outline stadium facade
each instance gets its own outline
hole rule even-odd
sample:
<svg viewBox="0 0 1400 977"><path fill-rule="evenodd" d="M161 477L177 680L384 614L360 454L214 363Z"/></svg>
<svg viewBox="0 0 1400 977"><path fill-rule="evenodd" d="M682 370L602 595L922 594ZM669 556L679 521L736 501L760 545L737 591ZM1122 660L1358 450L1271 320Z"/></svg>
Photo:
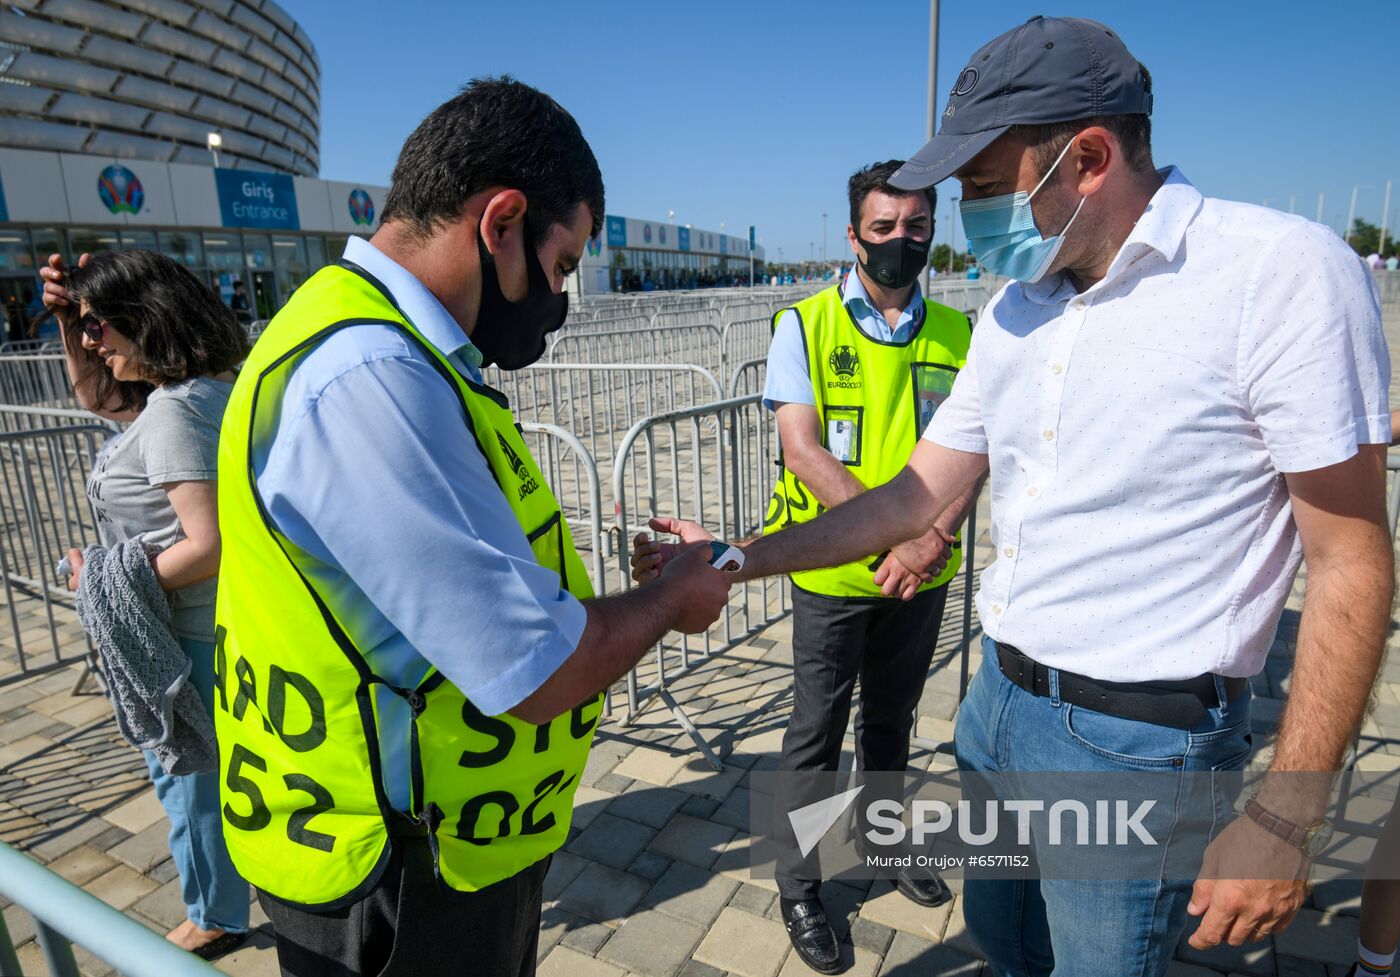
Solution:
<svg viewBox="0 0 1400 977"><path fill-rule="evenodd" d="M38 266L54 251L74 258L87 250L154 248L181 262L230 300L237 281L247 285L253 318L269 318L312 273L341 255L347 236L373 234L387 187L318 179L320 70L314 46L305 31L273 0L8 0L0 10L0 296L7 322L0 340L26 338L41 310ZM571 286L578 293L739 283L748 279L750 242L744 237L609 214Z"/></svg>
<svg viewBox="0 0 1400 977"><path fill-rule="evenodd" d="M208 135L218 134L217 164L232 169L261 169L313 177L319 170L320 69L314 46L302 28L272 0L8 0L0 19L0 146L207 166L216 163Z"/></svg>

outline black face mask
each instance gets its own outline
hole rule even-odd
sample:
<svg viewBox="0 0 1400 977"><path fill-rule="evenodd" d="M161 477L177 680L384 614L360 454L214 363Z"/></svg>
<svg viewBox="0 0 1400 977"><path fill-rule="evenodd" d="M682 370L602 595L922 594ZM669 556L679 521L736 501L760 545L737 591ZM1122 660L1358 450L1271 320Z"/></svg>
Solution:
<svg viewBox="0 0 1400 977"><path fill-rule="evenodd" d="M878 243L867 242L857 234L857 240L865 250L867 257L860 266L872 280L882 287L901 289L912 283L927 265L932 239L922 242L909 237L897 237Z"/></svg>
<svg viewBox="0 0 1400 977"><path fill-rule="evenodd" d="M562 327L569 311L567 292L555 294L535 249L529 221L526 217L523 228L528 287L526 296L518 302L508 301L501 291L496 264L478 230L478 245L482 274L481 301L471 341L482 354L484 366L496 365L505 370L521 369L539 360L546 351L546 336Z"/></svg>

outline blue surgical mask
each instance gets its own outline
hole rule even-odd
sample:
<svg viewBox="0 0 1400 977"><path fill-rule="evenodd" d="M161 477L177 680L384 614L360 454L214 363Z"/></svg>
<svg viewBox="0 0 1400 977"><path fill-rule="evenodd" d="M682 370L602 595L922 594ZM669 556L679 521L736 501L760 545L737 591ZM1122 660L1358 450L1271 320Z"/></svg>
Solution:
<svg viewBox="0 0 1400 977"><path fill-rule="evenodd" d="M1037 186L1029 193L1023 191L968 201L961 201L960 208L964 231L970 247L982 267L995 274L1009 277L1025 283L1037 283L1051 266L1069 229L1078 215L1086 198L1082 197L1071 218L1059 234L1047 239L1043 238L1036 227L1030 201L1049 179L1072 144L1072 139Z"/></svg>

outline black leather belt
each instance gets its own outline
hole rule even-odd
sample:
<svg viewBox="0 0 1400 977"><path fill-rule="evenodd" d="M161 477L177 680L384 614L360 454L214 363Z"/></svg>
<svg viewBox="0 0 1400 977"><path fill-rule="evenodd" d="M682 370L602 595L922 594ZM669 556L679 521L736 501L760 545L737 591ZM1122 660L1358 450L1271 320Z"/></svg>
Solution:
<svg viewBox="0 0 1400 977"><path fill-rule="evenodd" d="M1223 706L1216 687L1216 675L1204 674L1186 680L1137 683L1116 683L1097 680L1059 669L1059 699L1071 704L1121 718L1181 729L1191 729L1208 717L1207 709ZM1050 668L1034 661L1012 646L996 642L999 664L1004 675L1017 686L1039 697L1051 697ZM1226 702L1232 701L1248 688L1248 679L1227 677L1223 679Z"/></svg>

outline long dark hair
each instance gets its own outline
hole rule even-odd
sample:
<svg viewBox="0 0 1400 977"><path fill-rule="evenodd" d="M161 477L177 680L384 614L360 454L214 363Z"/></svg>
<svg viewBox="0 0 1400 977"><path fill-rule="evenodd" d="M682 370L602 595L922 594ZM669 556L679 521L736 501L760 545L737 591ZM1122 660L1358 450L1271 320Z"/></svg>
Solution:
<svg viewBox="0 0 1400 977"><path fill-rule="evenodd" d="M134 343L147 382L119 381L94 357L82 381L91 383L97 404L115 402L120 410L142 409L153 386L227 371L246 358L250 342L232 311L220 301L212 290L181 265L161 254L146 249L94 253L84 267L71 270L67 287L89 304L92 313ZM81 317L75 313L65 317L70 348L81 348Z"/></svg>

